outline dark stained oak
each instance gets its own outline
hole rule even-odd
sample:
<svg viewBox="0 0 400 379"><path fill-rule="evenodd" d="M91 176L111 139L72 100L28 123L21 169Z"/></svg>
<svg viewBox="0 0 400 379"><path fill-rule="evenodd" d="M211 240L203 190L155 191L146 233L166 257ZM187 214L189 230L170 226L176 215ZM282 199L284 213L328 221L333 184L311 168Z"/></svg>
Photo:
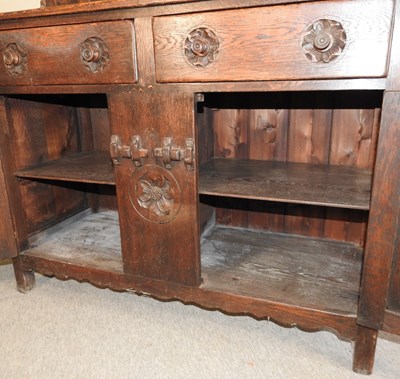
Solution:
<svg viewBox="0 0 400 379"><path fill-rule="evenodd" d="M373 328L381 328L387 303L389 285L394 255L398 253L398 220L400 213L400 205L398 200L400 196L400 182L398 176L394 174L400 165L400 157L397 150L391 147L400 145L400 92L387 92L384 97L381 124L372 190L371 209L369 219L365 249L364 270L362 280L360 304L358 316L360 324Z"/></svg>
<svg viewBox="0 0 400 379"><path fill-rule="evenodd" d="M398 227L400 189L396 173L398 169L400 89L398 76L400 0L114 0L42 0L42 9L0 15L0 92L7 97L0 98L0 191L6 194L0 203L0 255L12 255L18 290L25 293L34 286L34 272L91 283L102 288L130 291L164 300L175 300L233 314L244 314L309 331L327 330L354 343L353 370L365 374L372 373L378 329L400 334L400 309ZM320 56L303 39L313 25L320 38L314 42L334 55L324 54L325 63L311 62ZM125 146L112 167L109 161L110 136L118 135ZM133 162L136 152L129 141L139 141L142 158ZM198 43L185 42L189 33ZM192 57L195 51L207 59ZM206 38L195 37L195 29ZM327 35L319 33L323 24ZM172 151L176 160L168 162Z"/></svg>
<svg viewBox="0 0 400 379"><path fill-rule="evenodd" d="M119 21L106 23L93 23L81 25L48 27L28 30L17 30L0 32L0 49L4 52L9 44L17 44L24 49L27 61L25 73L18 75L10 74L3 63L0 67L0 82L4 85L71 84L83 84L133 83L137 82L133 24L129 21ZM84 42L91 38L100 38L106 46L106 52L99 52L92 46L92 54L99 54L98 58L92 56L87 58L91 62L99 61L99 67L95 64L95 72L87 69L81 58ZM104 61L104 65L100 65Z"/></svg>
<svg viewBox="0 0 400 379"><path fill-rule="evenodd" d="M357 310L358 291L361 272L362 249L348 243L268 232L255 231L239 228L216 227L202 236L202 262L203 288L255 298L272 300L302 307L343 314L355 315Z"/></svg>
<svg viewBox="0 0 400 379"><path fill-rule="evenodd" d="M357 1L326 1L322 8L319 2L271 7L202 13L180 16L162 17L155 19L154 24L157 82L187 82L267 80L353 77L380 77L385 75L392 10L392 0L359 0ZM347 38L347 45L339 58L329 63L315 63L308 60L301 48L302 38L307 27L317 20L326 18L327 13L332 18L344 25ZM219 41L218 56L213 56L212 62L204 67L193 65L184 53L185 41L189 33L199 27L211 30ZM375 58L371 60L371 52Z"/></svg>
<svg viewBox="0 0 400 379"><path fill-rule="evenodd" d="M168 169L160 158L154 156L154 149L162 147L164 138L169 137L173 139L173 146L185 146L186 139L194 137L194 94L179 93L161 94L152 92L136 94L122 92L109 95L108 99L111 130L112 134L119 135L123 144L127 144L135 134L140 136L143 148L148 150L148 157L143 159L139 168L129 159L123 158L115 168L117 193L121 232L124 270L127 274L145 276L150 278L176 282L196 286L200 285L200 259L197 217L197 172L187 168L183 161L171 162L172 168Z"/></svg>
<svg viewBox="0 0 400 379"><path fill-rule="evenodd" d="M6 188L4 175L1 163L1 149L0 152L0 215L1 213L0 222L0 259L10 258L17 255L17 249L14 236L10 208L9 199Z"/></svg>
<svg viewBox="0 0 400 379"><path fill-rule="evenodd" d="M366 210L369 209L371 178L371 172L344 166L317 165L297 163L273 162L252 160L215 158L201 165L199 190L201 194L284 202L327 206Z"/></svg>
<svg viewBox="0 0 400 379"><path fill-rule="evenodd" d="M75 182L104 184L111 185L115 185L115 176L109 153L93 151L95 152L80 153L64 157L58 160L53 161L49 161L29 169L18 170L15 174L19 178L42 179Z"/></svg>

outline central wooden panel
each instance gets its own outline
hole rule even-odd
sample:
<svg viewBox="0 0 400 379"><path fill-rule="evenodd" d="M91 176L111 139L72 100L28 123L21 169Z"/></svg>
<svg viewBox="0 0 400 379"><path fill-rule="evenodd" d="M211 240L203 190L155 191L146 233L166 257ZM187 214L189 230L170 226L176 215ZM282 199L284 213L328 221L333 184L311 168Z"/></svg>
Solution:
<svg viewBox="0 0 400 379"><path fill-rule="evenodd" d="M138 94L121 93L109 95L109 108L112 134L118 135L124 145L128 145L134 135L140 136L143 149L148 149L148 157L143 159L139 168L131 159L122 158L119 164L115 166L117 195L118 199L124 268L125 273L191 285L200 285L200 266L197 206L197 174L195 170L188 169L182 161L171 162L171 169L155 156L154 149L162 147L164 138L171 137L174 145L184 147L186 138L194 138L194 100L192 94L176 93L162 94L142 93Z"/></svg>

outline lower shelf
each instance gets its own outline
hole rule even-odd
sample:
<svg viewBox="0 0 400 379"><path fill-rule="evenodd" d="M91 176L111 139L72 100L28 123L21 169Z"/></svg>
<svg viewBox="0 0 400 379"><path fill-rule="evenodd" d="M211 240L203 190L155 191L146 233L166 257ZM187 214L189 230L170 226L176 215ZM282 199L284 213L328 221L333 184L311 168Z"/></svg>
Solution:
<svg viewBox="0 0 400 379"><path fill-rule="evenodd" d="M240 228L231 228L216 226L203 235L201 245L203 283L201 289L207 291L230 294L265 301L274 302L341 315L351 316L356 315L361 271L362 249L348 243L297 236L256 231ZM23 253L25 257L69 264L123 274L118 217L117 211L105 211L97 213L85 211L33 237L30 241L31 248Z"/></svg>
<svg viewBox="0 0 400 379"><path fill-rule="evenodd" d="M27 256L74 264L82 266L92 267L117 272L123 272L121 249L121 242L117 211L102 211L97 213L87 210L76 215L36 235L29 240L31 248L23 253Z"/></svg>
<svg viewBox="0 0 400 379"><path fill-rule="evenodd" d="M272 301L346 315L355 315L357 311L358 295L360 283L361 271L362 249L348 243L284 234L255 231L239 228L215 227L202 237L202 270L204 281L203 288L214 291L225 292L248 297Z"/></svg>

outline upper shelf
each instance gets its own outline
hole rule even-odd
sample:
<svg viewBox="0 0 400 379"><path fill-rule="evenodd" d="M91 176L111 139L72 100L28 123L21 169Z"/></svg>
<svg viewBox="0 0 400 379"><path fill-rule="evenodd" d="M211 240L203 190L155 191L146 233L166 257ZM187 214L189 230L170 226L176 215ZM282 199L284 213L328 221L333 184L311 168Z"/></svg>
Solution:
<svg viewBox="0 0 400 379"><path fill-rule="evenodd" d="M15 175L22 178L35 179L41 179L56 180L74 182L91 183L115 185L115 177L109 154L104 152L90 152L88 153L81 153L68 156L58 160L46 162L38 166L31 168L17 171Z"/></svg>
<svg viewBox="0 0 400 379"><path fill-rule="evenodd" d="M200 194L283 202L365 210L369 209L372 174L367 170L359 169L352 167L280 162L276 162L236 159L214 158L200 166L200 181L199 190Z"/></svg>
<svg viewBox="0 0 400 379"><path fill-rule="evenodd" d="M199 194L282 202L365 210L369 210L371 182L372 175L370 171L352 167L252 160L215 158L200 166L199 179ZM76 154L53 161L46 162L35 167L17 171L15 175L22 178L35 179L56 180L74 182L115 185L115 174L108 153L104 152L89 152Z"/></svg>

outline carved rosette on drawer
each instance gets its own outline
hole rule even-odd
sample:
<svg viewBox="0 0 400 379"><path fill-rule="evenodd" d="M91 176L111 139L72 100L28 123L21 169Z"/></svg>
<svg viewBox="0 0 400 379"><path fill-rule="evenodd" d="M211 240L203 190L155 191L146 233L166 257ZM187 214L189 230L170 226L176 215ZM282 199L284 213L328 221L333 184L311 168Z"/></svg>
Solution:
<svg viewBox="0 0 400 379"><path fill-rule="evenodd" d="M25 49L20 45L16 43L9 43L3 51L3 61L6 68L9 73L14 76L18 76L24 74L27 69L27 54Z"/></svg>
<svg viewBox="0 0 400 379"><path fill-rule="evenodd" d="M306 54L305 55L310 61L318 63L329 63L338 57L343 51L346 45L346 39L347 39L345 31L342 25L337 21L326 19L320 19L307 28L302 41L302 47Z"/></svg>
<svg viewBox="0 0 400 379"><path fill-rule="evenodd" d="M218 38L212 30L202 27L201 28L197 28L191 31L185 40L184 45L184 52L187 59L192 65L204 67L215 61L218 57L220 44Z"/></svg>
<svg viewBox="0 0 400 379"><path fill-rule="evenodd" d="M107 64L109 57L109 50L105 42L101 38L97 37L90 37L82 43L80 51L80 55L81 61L86 69L90 72L95 73L102 71Z"/></svg>
<svg viewBox="0 0 400 379"><path fill-rule="evenodd" d="M175 219L180 210L182 201L182 195L180 187L177 181L171 172L162 167L155 165L145 165L134 172L131 178L130 185L130 201L132 206L141 217L148 221L161 224L170 222Z"/></svg>

